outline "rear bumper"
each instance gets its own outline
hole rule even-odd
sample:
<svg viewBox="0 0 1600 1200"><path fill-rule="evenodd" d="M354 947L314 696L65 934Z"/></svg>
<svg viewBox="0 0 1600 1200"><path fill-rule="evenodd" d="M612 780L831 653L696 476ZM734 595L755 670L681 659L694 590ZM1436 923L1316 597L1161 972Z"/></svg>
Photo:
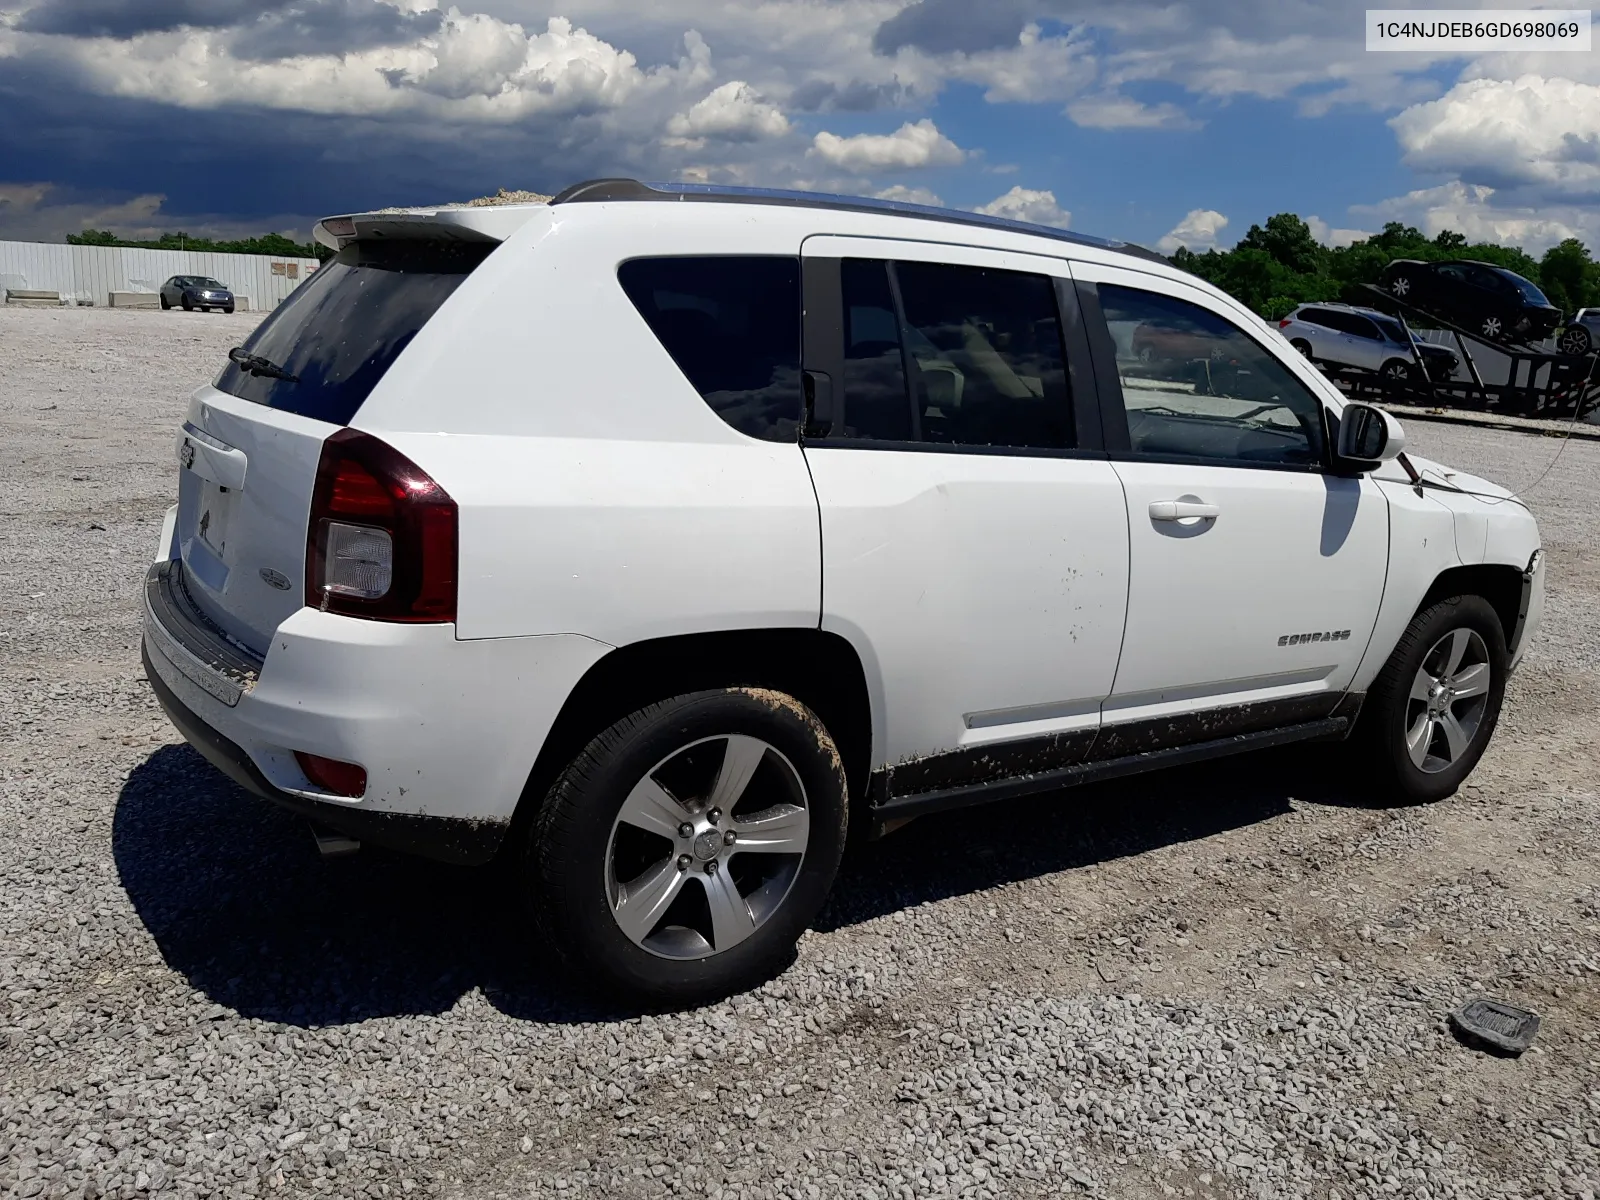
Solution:
<svg viewBox="0 0 1600 1200"><path fill-rule="evenodd" d="M148 646L141 649L145 671L157 698L172 724L188 743L222 773L247 790L320 824L364 842L451 863L473 865L489 862L499 848L509 823L504 821L482 821L360 809L347 804L317 801L273 787L243 749L214 729L180 701L153 664Z"/></svg>
<svg viewBox="0 0 1600 1200"><path fill-rule="evenodd" d="M452 625L406 625L349 618L302 608L278 626L265 656L259 660L221 635L184 599L179 566L157 561L146 580L144 666L153 688L175 726L201 754L248 790L358 838L453 862L481 861L493 854L511 820L539 750L562 705L583 675L611 647L576 634L458 641ZM367 771L368 791L357 800L319 790L298 767L296 750L361 765Z"/></svg>

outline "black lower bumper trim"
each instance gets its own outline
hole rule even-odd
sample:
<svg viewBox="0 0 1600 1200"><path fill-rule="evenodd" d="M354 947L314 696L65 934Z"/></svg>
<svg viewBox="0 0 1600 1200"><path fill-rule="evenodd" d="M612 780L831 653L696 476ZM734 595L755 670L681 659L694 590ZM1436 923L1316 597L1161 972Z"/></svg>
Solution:
<svg viewBox="0 0 1600 1200"><path fill-rule="evenodd" d="M248 791L330 829L371 844L448 863L477 866L495 857L509 827L508 823L358 809L331 802L316 801L282 791L271 784L241 748L202 720L174 694L151 664L149 648L141 647L146 677L171 722L190 745L222 773Z"/></svg>

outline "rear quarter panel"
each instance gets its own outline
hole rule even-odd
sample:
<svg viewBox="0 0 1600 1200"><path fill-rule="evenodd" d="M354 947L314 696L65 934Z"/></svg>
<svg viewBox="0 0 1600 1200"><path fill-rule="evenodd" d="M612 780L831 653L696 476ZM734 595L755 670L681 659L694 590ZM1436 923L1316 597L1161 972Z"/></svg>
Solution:
<svg viewBox="0 0 1600 1200"><path fill-rule="evenodd" d="M577 205L530 221L463 284L370 397L352 424L383 437L428 470L461 507L458 637L490 638L539 633L580 633L615 646L662 635L743 628L817 626L821 593L820 527L815 496L800 446L754 440L730 428L702 400L620 288L616 266L632 257L734 253L798 255L802 231L714 210L606 221L599 205Z"/></svg>

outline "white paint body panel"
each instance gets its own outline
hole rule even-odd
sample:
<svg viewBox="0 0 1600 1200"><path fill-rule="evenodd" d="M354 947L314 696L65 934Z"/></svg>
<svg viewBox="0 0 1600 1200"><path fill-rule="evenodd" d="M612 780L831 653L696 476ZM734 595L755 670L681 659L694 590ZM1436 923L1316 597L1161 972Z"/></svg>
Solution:
<svg viewBox="0 0 1600 1200"><path fill-rule="evenodd" d="M1108 462L1085 459L948 454L812 446L807 451L821 505L825 586L821 627L849 639L879 681L883 719L874 760L893 764L948 748L1064 730L1094 728L1115 673L1126 597L1127 543L1122 491Z"/></svg>

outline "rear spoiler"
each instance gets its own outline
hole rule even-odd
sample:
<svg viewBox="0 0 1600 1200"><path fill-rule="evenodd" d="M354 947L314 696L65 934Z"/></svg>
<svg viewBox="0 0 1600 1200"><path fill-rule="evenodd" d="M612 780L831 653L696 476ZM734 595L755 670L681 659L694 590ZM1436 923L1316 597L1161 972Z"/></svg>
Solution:
<svg viewBox="0 0 1600 1200"><path fill-rule="evenodd" d="M313 235L317 242L335 251L352 241L363 239L449 241L491 243L504 241L541 211L547 210L546 204L526 204L369 212L324 218L314 226Z"/></svg>

